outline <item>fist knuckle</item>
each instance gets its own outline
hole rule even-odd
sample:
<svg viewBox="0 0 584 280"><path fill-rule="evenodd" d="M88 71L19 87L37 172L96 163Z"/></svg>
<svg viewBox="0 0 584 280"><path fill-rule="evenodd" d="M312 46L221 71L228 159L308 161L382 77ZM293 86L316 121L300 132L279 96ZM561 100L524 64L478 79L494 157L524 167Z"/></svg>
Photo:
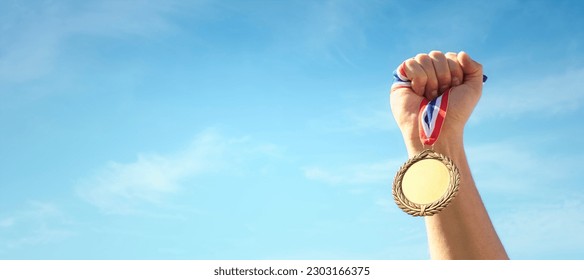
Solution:
<svg viewBox="0 0 584 280"><path fill-rule="evenodd" d="M440 57L444 56L442 52L440 51L434 50L429 53L429 56L435 59Z"/></svg>
<svg viewBox="0 0 584 280"><path fill-rule="evenodd" d="M404 62L406 67L412 68L417 63L413 58L409 58L411 59L408 59Z"/></svg>
<svg viewBox="0 0 584 280"><path fill-rule="evenodd" d="M415 55L415 60L421 63L423 63L431 61L431 59L428 54L422 53Z"/></svg>
<svg viewBox="0 0 584 280"><path fill-rule="evenodd" d="M457 54L452 52L449 52L445 54L445 56L447 59L448 60L454 62L454 61L458 61L457 56Z"/></svg>

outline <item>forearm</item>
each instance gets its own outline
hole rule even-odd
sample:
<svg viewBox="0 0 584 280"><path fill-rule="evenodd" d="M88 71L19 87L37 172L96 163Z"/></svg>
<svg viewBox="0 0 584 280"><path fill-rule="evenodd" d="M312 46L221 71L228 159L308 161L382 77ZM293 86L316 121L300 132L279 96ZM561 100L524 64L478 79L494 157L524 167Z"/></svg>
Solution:
<svg viewBox="0 0 584 280"><path fill-rule="evenodd" d="M491 222L472 177L465 153L463 144L462 131L458 132L452 131L444 135L458 135L440 139L432 149L451 158L459 169L461 179L457 196L442 212L425 218L430 254L433 259L508 259L507 254ZM410 158L424 149L418 138L404 139ZM403 135L416 135L410 132Z"/></svg>

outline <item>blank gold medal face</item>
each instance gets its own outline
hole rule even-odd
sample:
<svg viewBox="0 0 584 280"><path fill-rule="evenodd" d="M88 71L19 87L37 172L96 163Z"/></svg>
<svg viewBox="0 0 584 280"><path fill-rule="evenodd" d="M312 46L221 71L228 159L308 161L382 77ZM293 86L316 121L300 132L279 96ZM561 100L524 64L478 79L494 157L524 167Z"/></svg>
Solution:
<svg viewBox="0 0 584 280"><path fill-rule="evenodd" d="M451 159L430 149L426 149L406 162L399 170L395 176L392 191L395 202L404 212L413 216L430 216L436 214L446 207L455 196L458 191L458 186L460 182L460 175L458 170Z"/></svg>
<svg viewBox="0 0 584 280"><path fill-rule="evenodd" d="M434 159L423 159L411 165L404 174L402 184L402 190L405 197L410 201L417 204L430 204L440 199L448 190L450 183L450 173L447 167L441 161Z"/></svg>

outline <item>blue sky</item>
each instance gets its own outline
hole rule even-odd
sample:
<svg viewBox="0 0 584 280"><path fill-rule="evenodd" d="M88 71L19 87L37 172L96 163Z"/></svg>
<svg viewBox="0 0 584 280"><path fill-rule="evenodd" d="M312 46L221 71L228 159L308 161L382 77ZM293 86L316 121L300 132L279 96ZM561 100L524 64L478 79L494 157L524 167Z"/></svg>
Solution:
<svg viewBox="0 0 584 280"><path fill-rule="evenodd" d="M482 63L489 78L482 98L466 129L465 143L474 178L497 230L512 259L584 259L584 197L580 175L584 174L581 114L584 103L584 22L582 1L412 1L406 5L398 1L0 1L0 259L428 259L423 220L410 217L400 211L391 199L391 180L408 156L390 112L388 95L392 71L404 59L430 50L465 51Z"/></svg>

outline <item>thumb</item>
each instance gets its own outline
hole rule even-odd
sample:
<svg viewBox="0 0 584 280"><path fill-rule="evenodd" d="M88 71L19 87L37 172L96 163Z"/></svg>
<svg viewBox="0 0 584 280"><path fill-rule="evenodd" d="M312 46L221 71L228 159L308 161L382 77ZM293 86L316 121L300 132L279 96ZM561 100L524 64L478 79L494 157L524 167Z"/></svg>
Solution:
<svg viewBox="0 0 584 280"><path fill-rule="evenodd" d="M473 60L467 53L462 51L458 53L457 58L461 66L462 70L464 74L464 83L470 82L473 83L481 83L482 85L483 79L483 68L481 64Z"/></svg>

